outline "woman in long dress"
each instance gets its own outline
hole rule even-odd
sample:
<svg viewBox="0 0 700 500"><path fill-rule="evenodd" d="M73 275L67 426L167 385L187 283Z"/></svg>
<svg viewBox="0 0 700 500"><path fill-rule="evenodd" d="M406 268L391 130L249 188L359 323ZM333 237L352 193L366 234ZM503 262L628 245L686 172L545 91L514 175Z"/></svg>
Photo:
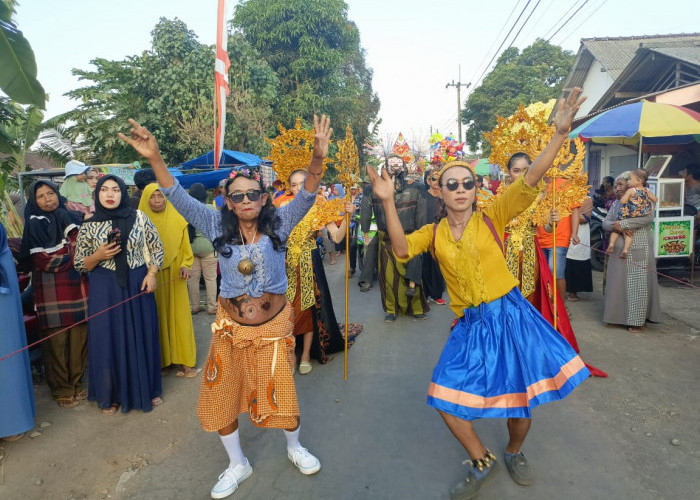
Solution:
<svg viewBox="0 0 700 500"><path fill-rule="evenodd" d="M316 243L315 235L321 225L326 228L331 239L336 244L344 238L346 226L344 216L340 227L335 224L338 213L321 214L321 204L331 203L317 198L316 204L294 229L288 239L286 262L289 285L286 295L293 305L295 318L294 335L303 339L298 373L305 375L312 371L311 357L323 364L329 361L329 355L344 349L344 338L340 330L340 326L336 318L323 264ZM283 206L290 202L298 193L305 181L306 171L298 170L291 173L288 180L289 190L288 194L275 200L276 206ZM362 325L349 324L348 337L354 337L362 331ZM348 201L345 205L345 209L352 217L357 207ZM350 338L348 344L353 345Z"/></svg>
<svg viewBox="0 0 700 500"><path fill-rule="evenodd" d="M194 377L198 374L194 367L196 363L196 348L190 303L187 286L187 282L193 262L193 255L189 240L188 223L166 199L156 184L149 184L143 190L138 209L146 214L158 231L164 252L163 261L157 275L158 286L155 291L155 297L158 313L161 356L161 365L164 369L173 365L177 366L176 375L180 377Z"/></svg>
<svg viewBox="0 0 700 500"><path fill-rule="evenodd" d="M18 439L34 426L35 406L31 369L28 352L26 349L0 362L0 400L2 407L0 414L0 437L10 441ZM0 224L0 316L3 321L3 332L0 336L0 358L26 347L27 342L17 276L12 254L9 248L7 235L4 225Z"/></svg>
<svg viewBox="0 0 700 500"><path fill-rule="evenodd" d="M95 215L82 224L76 244L75 269L89 274L90 290L88 304L89 317L101 313L88 321L88 370L89 376L88 399L96 401L99 408L107 415L113 415L119 406L124 414L134 408L148 412L162 403L161 362L156 304L152 293L156 286L156 276L163 259L163 250L157 230L145 214L129 207L128 194L124 181L112 174L99 179L96 189Z"/></svg>
<svg viewBox="0 0 700 500"><path fill-rule="evenodd" d="M618 199L614 201L603 223L604 231L622 233L626 230L633 230L635 235L626 260L619 257L624 248L624 238L618 238L612 255L608 258L603 317L605 323L626 326L630 332L638 332L645 326L646 321L661 322L661 314L658 281L653 247L654 241L651 225L653 221L653 214L641 217L617 220L621 205L619 200L628 188L627 182L630 172L625 172L615 180L614 189Z"/></svg>

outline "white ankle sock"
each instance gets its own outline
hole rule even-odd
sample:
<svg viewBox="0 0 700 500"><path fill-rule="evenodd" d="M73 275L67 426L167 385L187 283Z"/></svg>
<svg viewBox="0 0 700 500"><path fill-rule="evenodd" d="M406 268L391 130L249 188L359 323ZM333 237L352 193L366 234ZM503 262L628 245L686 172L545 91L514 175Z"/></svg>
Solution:
<svg viewBox="0 0 700 500"><path fill-rule="evenodd" d="M287 449L291 452L299 446L301 446L299 440L299 435L300 427L297 427L297 429L293 431L283 430L287 441Z"/></svg>
<svg viewBox="0 0 700 500"><path fill-rule="evenodd" d="M240 445L239 433L238 429L232 433L224 436L220 434L220 438L225 448L230 460L230 467L234 467L245 462L245 458Z"/></svg>

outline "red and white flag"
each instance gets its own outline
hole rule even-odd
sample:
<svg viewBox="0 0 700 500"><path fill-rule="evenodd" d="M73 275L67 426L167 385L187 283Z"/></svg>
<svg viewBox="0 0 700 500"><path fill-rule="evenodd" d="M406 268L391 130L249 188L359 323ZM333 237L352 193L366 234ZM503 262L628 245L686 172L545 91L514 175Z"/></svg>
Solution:
<svg viewBox="0 0 700 500"><path fill-rule="evenodd" d="M218 0L217 27L216 50L215 73L215 87L217 110L217 122L214 152L214 169L218 169L219 162L223 151L226 119L226 98L229 94L228 73L230 66L230 61L227 52L227 35L225 14L228 10L228 0Z"/></svg>

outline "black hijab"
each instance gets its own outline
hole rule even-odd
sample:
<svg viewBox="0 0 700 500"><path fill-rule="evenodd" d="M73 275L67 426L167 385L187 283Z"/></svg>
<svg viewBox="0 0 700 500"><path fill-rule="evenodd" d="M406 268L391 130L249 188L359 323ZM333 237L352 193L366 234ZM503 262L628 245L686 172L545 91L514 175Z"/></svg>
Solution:
<svg viewBox="0 0 700 500"><path fill-rule="evenodd" d="M115 255L116 272L119 285L123 288L127 288L127 281L129 268L127 258L127 247L128 237L133 226L136 220L136 210L129 207L129 197L126 185L122 179L114 175L106 175L98 180L95 190L95 214L88 222L102 222L111 221L113 230L117 228L121 231L121 252ZM111 180L117 183L121 192L121 198L120 203L117 207L110 209L102 206L99 199L99 195L103 184L106 180Z"/></svg>
<svg viewBox="0 0 700 500"><path fill-rule="evenodd" d="M67 242L67 234L81 224L82 220L80 215L65 208L66 198L60 195L58 188L48 180L38 180L31 184L28 190L28 199L24 211L25 225L18 260L25 266L29 268L31 264L31 254L43 252L52 253L64 246ZM44 184L54 191L59 200L58 208L50 212L43 211L36 202L36 192Z"/></svg>

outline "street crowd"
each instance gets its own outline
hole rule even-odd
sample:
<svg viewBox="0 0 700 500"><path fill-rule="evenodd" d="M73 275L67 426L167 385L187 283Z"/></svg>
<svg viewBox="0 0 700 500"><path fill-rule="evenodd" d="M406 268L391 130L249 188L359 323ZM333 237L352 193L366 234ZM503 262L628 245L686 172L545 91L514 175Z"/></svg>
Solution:
<svg viewBox="0 0 700 500"><path fill-rule="evenodd" d="M604 226L609 235L603 321L636 331L661 319L651 228L654 198L645 186L645 171L631 171L604 182L594 195L550 211L541 225L519 215L534 210L546 193L567 187L546 175L582 101L577 88L561 101L554 119L555 135L535 159L521 152L510 156L501 185L477 174L467 162L451 161L429 165L419 178L409 174L403 157L389 153L379 172L371 166L357 184L322 186L323 163L332 133L329 117L315 117L304 165L275 165L277 180L267 187L258 168L238 168L212 192L200 183L185 190L167 170L152 133L132 120L129 135L119 135L151 164L133 177L137 191L131 194L123 180L76 161L68 162L60 188L49 180L38 180L27 189L23 238L13 246L0 227L0 313L5 321L0 358L27 346L21 299L33 300L40 334L43 374L57 405L67 409L91 401L106 416L138 409L147 413L168 400L162 389L162 376L201 379L197 414L204 430L218 433L231 464L213 481L212 498L226 498L254 471L241 448L237 418L245 412L256 427L284 429L288 458L303 475L318 473L322 462L300 443L300 413L294 381L295 374L306 375L344 347L346 327L337 321L324 269L324 254L336 266L348 246L349 273L363 293L378 285L386 323L429 320L430 315L454 313L453 327L430 382L427 399L471 458L466 478L450 490L450 498L473 499L499 462L498 453L484 446L471 423L480 418L507 418L508 445L499 453L514 482L528 486L535 479L522 447L530 427L533 407L564 398L589 376L606 376L605 372L582 361L566 305L593 291L589 226L594 204L608 208ZM34 392L28 352L22 351L0 361L1 397L0 436L15 441L34 426ZM211 314L213 340L202 365L198 366L192 314ZM31 285L21 294L16 272L31 273ZM363 324L347 325L349 346L362 331ZM686 174L698 183L700 167L690 164Z"/></svg>

